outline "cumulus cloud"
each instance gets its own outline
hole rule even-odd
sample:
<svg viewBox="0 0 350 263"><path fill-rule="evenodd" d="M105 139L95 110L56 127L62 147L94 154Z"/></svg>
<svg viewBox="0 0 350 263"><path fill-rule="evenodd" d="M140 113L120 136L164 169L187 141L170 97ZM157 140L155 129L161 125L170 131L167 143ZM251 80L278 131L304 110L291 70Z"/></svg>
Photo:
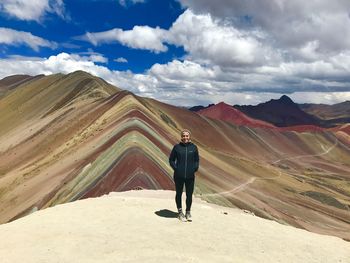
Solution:
<svg viewBox="0 0 350 263"><path fill-rule="evenodd" d="M189 105L215 103L224 100L231 104L255 104L287 94L298 102L313 102L334 103L349 99L350 93L350 20L349 16L350 2L345 0L319 1L254 0L250 1L224 0L217 2L206 0L178 0L188 9L178 17L168 29L154 28L147 26L136 26L129 30L118 28L103 32L88 32L77 39L88 41L96 46L104 44L117 43L136 49L148 50L157 53L166 52L169 44L182 47L186 53L181 60L175 59L165 64L156 63L142 74L135 74L130 71L115 71L98 64L109 62L102 54L70 54L62 53L43 60L29 60L18 58L9 58L2 61L0 73L5 74L7 70L16 73L15 68L20 70L25 67L30 71L38 68L36 74L62 72L66 73L79 69L84 70L103 78L119 87L127 89L140 95L152 97L176 105ZM123 58L116 58L115 62L125 62Z"/></svg>
<svg viewBox="0 0 350 263"><path fill-rule="evenodd" d="M166 77L169 79L178 80L182 79L183 80L192 80L196 81L202 79L208 80L214 78L216 74L215 69L208 68L205 68L198 64L190 61L186 60L182 62L178 60L174 60L166 64L154 64L149 71L152 74L160 78L162 77Z"/></svg>
<svg viewBox="0 0 350 263"><path fill-rule="evenodd" d="M43 74L48 75L58 73L64 73L66 74L78 70L82 70L102 78L111 83L117 86L145 96L150 96L157 93L156 88L157 80L153 77L146 74L134 74L130 71L113 71L104 66L96 64L95 58L89 54L85 55L77 54L60 53L60 54L51 56L47 58L15 56L10 57L0 60L0 78L16 74L23 74L34 75Z"/></svg>
<svg viewBox="0 0 350 263"><path fill-rule="evenodd" d="M96 46L105 43L109 43L118 42L131 48L149 50L156 53L168 51L166 43L183 47L191 59L205 63L212 63L226 67L236 67L266 63L266 61L279 60L280 55L267 46L263 46L258 40L259 35L258 31L251 32L239 30L231 26L227 26L216 21L209 15L196 15L190 10L186 10L173 24L169 30L162 29L158 27L154 28L147 26L136 26L131 30L124 30L117 28L101 32L88 32L84 35L76 38L78 39L88 41Z"/></svg>
<svg viewBox="0 0 350 263"><path fill-rule="evenodd" d="M346 0L323 1L283 0L254 0L250 1L228 0L224 0L217 2L209 0L179 0L184 7L188 7L197 14L208 13L213 17L224 20L237 28L247 30L260 29L267 35L274 46L285 49L293 49L305 47L309 43L318 43L319 56L326 54L340 51L348 48L350 41L350 21L349 16L350 2Z"/></svg>
<svg viewBox="0 0 350 263"><path fill-rule="evenodd" d="M175 60L166 64L156 64L152 66L148 73L157 79L163 89L168 91L181 90L185 93L189 93L203 98L209 95L215 97L229 98L228 94L242 93L243 94L256 94L255 98L264 94L287 94L291 95L302 92L316 92L321 99L321 93L346 92L350 92L350 79L348 75L349 61L343 53L343 62L338 65L335 63L326 62L302 63L284 63L274 66L264 66L258 67L244 71L229 71L215 65L203 65L190 61L182 61ZM334 57L329 60L341 61L338 57Z"/></svg>
<svg viewBox="0 0 350 263"><path fill-rule="evenodd" d="M139 95L149 97L175 105L188 106L201 104L206 105L210 103L216 103L224 100L228 103L233 104L256 104L273 98L277 98L284 94L285 89L272 91L268 88L271 84L279 87L275 81L275 74L260 74L258 73L246 74L231 72L223 72L219 67L215 66L201 65L197 63L189 61L182 61L175 60L166 64L156 64L143 74L135 74L130 71L124 71L110 70L106 66L96 64L91 55L61 53L47 58L39 58L16 56L11 57L0 60L0 78L15 74L24 74L35 75L40 74L69 73L78 70L83 70L102 78L120 88L129 90ZM290 95L296 102L321 102L330 104L340 102L350 98L350 91L335 91L331 89L327 93L321 92L302 90L295 92ZM256 93L256 89L249 89L261 83L268 83L263 87L267 90ZM256 82L249 81L252 77ZM189 94L192 96L183 96Z"/></svg>
<svg viewBox="0 0 350 263"><path fill-rule="evenodd" d="M91 49L87 49L89 50L86 52L79 52L78 54L81 59L98 63L108 63L108 58L106 57L102 54L95 52Z"/></svg>
<svg viewBox="0 0 350 263"><path fill-rule="evenodd" d="M29 0L31 1L25 0L2 0L0 3L0 11L7 14L11 17L14 17L21 20L29 20L27 21L33 20L39 22L46 13L53 13L63 18L65 17L64 6L63 0Z"/></svg>
<svg viewBox="0 0 350 263"><path fill-rule="evenodd" d="M78 70L83 70L91 73L97 76L107 76L109 71L106 67L95 64L101 59L97 59L93 56L89 55L70 54L66 53L60 53L60 54L48 57L48 58L31 57L17 56L13 56L0 60L0 77L4 77L9 75L18 74L23 74L34 75L43 74L48 75L58 73L69 73Z"/></svg>
<svg viewBox="0 0 350 263"><path fill-rule="evenodd" d="M350 85L350 77L348 73L350 69L350 51L345 52L337 54L326 59L312 62L284 62L276 66L268 66L268 65L260 67L256 70L258 73L263 74L274 76L276 78L297 78L305 80L316 81L323 83L325 85L329 85L329 83L335 83L331 86L344 86L344 88L348 88L350 91L349 83Z"/></svg>
<svg viewBox="0 0 350 263"><path fill-rule="evenodd" d="M349 66L350 56L347 41L350 41L350 37L342 42L337 38L344 38L343 33L350 36L350 19L348 14L342 9L350 5L343 1L337 1L335 6L315 1L306 4L307 11L303 10L301 1L235 1L218 2L194 1L185 1L194 10L188 9L176 20L168 31L166 42L183 47L187 54L184 62L175 61L162 65L155 64L149 72L171 87L177 85L187 87L190 91L201 89L214 95L219 89L222 96L236 92L266 94L270 93L283 94L289 94L305 92L350 92ZM335 43L328 39L333 39L332 34L336 34ZM322 18L331 23L326 25ZM346 29L343 25L349 25ZM275 10L279 15L274 14Z"/></svg>
<svg viewBox="0 0 350 263"><path fill-rule="evenodd" d="M134 26L132 30L124 30L117 28L110 30L102 32L96 32L94 33L88 32L84 35L76 38L78 39L88 41L96 46L105 43L112 43L118 42L122 44L131 48L138 49L143 49L152 51L156 53L167 51L167 47L163 43L165 33L166 35L166 30L160 29L159 27L153 28L146 26Z"/></svg>
<svg viewBox="0 0 350 263"><path fill-rule="evenodd" d="M36 51L38 51L40 47L47 47L53 49L57 47L57 45L55 42L49 41L40 37L32 35L31 33L22 31L12 30L14 29L0 27L0 43L8 45L26 45L30 47Z"/></svg>
<svg viewBox="0 0 350 263"><path fill-rule="evenodd" d="M225 67L236 67L253 66L258 64L267 63L272 60L278 60L278 53L271 50L268 46L264 46L259 41L259 32L254 31L250 32L249 31L239 30L234 27L213 19L210 14L201 15L196 15L190 10L186 10L173 24L168 33L168 37L167 41L178 46L183 46L191 58L204 63L209 63Z"/></svg>
<svg viewBox="0 0 350 263"><path fill-rule="evenodd" d="M127 59L123 57L118 57L120 58L114 59L115 62L122 63L128 63L128 60Z"/></svg>
<svg viewBox="0 0 350 263"><path fill-rule="evenodd" d="M154 64L147 73L157 79L159 89L172 96L167 97L167 101L175 101L180 99L179 94L191 94L191 99L198 101L209 101L216 102L224 100L229 102L241 104L258 103L264 101L264 99L277 98L284 94L295 96L298 102L304 102L311 97L306 95L304 98L299 94L312 94L316 97L311 101L319 101L326 102L325 98L329 97L328 102L332 101L335 102L341 101L341 96L326 96L326 94L343 94L347 99L350 92L350 78L347 77L349 65L342 63L343 68L336 67L332 64L310 64L306 63L300 64L290 63L286 63L273 67L258 67L253 70L237 72L224 70L220 67L215 65L203 65L188 60L182 61L175 60L166 64ZM324 78L319 77L322 71L324 75ZM346 64L347 59L344 56L343 60ZM237 100L240 97L242 101Z"/></svg>
<svg viewBox="0 0 350 263"><path fill-rule="evenodd" d="M350 101L350 92L330 92L326 93L316 92L297 92L293 94L292 93L291 97L293 100L301 103L314 103L333 104L338 103L346 101Z"/></svg>

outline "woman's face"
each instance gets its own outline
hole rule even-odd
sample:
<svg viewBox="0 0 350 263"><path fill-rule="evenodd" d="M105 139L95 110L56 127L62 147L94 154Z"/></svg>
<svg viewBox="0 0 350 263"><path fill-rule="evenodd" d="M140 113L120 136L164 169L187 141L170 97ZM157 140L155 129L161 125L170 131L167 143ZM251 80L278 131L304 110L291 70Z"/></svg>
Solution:
<svg viewBox="0 0 350 263"><path fill-rule="evenodd" d="M183 132L181 135L181 141L184 143L188 143L190 140L190 134L187 132Z"/></svg>

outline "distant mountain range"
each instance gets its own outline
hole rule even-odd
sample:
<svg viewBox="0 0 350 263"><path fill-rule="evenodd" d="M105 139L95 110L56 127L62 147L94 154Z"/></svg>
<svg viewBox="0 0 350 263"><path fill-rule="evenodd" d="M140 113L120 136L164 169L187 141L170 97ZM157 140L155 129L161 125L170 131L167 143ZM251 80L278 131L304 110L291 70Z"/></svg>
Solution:
<svg viewBox="0 0 350 263"><path fill-rule="evenodd" d="M275 126L270 123L260 120L251 118L237 109L223 102L217 103L219 104L208 106L210 107L200 109L197 113L216 119L218 119L234 123L236 125L240 125L252 127L254 127L275 128Z"/></svg>
<svg viewBox="0 0 350 263"><path fill-rule="evenodd" d="M230 107L238 110L243 113L248 117L268 123L278 127L303 126L307 126L311 127L314 126L326 128L334 127L338 125L346 124L350 122L350 103L349 101L333 105L315 104L295 104L288 96L284 95L282 97L276 100L273 99L267 102L259 104L255 106L249 105L237 105L231 106L227 105L225 109L219 107L214 104L211 104L206 107L202 106L195 106L190 108L191 111L195 111L201 114L205 114L207 116L221 116L225 113L218 113L218 111L230 111ZM231 118L230 121L239 125L241 121L240 119ZM225 120L225 118L221 118L220 119ZM216 112L214 113L210 113L208 112Z"/></svg>
<svg viewBox="0 0 350 263"><path fill-rule="evenodd" d="M325 120L329 123L337 125L346 123L350 123L350 101L346 101L344 102L332 105L320 104L299 104L300 109L301 109L306 112L323 120Z"/></svg>
<svg viewBox="0 0 350 263"><path fill-rule="evenodd" d="M318 233L333 235L350 240L350 124L344 124L331 128L320 128L309 122L316 121L286 97L266 103L259 107L265 119L270 111L274 118L267 120L259 120L225 103L221 103L202 110L198 113L163 103L153 99L141 97L112 85L102 79L82 71L77 71L69 74L57 74L46 76L13 76L0 80L2 93L0 103L0 223L9 222L34 211L84 198L101 196L112 191L124 191L134 189L161 189L174 190L173 172L168 163L168 157L174 144L178 143L181 129L186 128L191 130L192 140L198 147L200 155L200 166L196 179L195 194L205 200L218 204L248 210L258 216ZM277 127L276 124L301 124L300 126ZM294 117L286 117L284 111Z"/></svg>

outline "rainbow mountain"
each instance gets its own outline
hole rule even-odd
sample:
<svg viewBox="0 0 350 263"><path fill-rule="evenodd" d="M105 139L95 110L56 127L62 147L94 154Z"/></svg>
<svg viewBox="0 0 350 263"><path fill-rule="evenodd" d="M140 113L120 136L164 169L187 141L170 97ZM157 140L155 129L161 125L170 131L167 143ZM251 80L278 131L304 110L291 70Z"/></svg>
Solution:
<svg viewBox="0 0 350 263"><path fill-rule="evenodd" d="M157 189L174 190L172 171L168 163L168 156L174 144L178 142L180 129L187 128L191 130L193 142L198 146L200 154L200 168L196 176L195 195L215 204L244 209L258 216L318 233L337 236L350 241L350 139L349 124L333 129L326 129L315 132L271 129L267 127L251 127L215 119L152 99L138 96L130 92L116 87L99 78L82 71L77 71L67 75L61 74L31 77L12 77L0 82L1 91L0 102L0 223L5 223L44 208L85 198L101 196L113 191L124 191L134 189Z"/></svg>

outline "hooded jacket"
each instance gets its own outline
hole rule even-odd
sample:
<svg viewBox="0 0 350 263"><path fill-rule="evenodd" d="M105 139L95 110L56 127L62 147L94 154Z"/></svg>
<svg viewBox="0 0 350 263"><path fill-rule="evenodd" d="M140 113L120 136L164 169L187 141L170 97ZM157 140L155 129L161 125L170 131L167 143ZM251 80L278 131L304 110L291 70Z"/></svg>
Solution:
<svg viewBox="0 0 350 263"><path fill-rule="evenodd" d="M197 146L191 142L187 143L180 142L174 146L169 157L169 165L173 168L174 172L174 177L189 178L194 178L194 173L198 170L199 166L199 155Z"/></svg>

